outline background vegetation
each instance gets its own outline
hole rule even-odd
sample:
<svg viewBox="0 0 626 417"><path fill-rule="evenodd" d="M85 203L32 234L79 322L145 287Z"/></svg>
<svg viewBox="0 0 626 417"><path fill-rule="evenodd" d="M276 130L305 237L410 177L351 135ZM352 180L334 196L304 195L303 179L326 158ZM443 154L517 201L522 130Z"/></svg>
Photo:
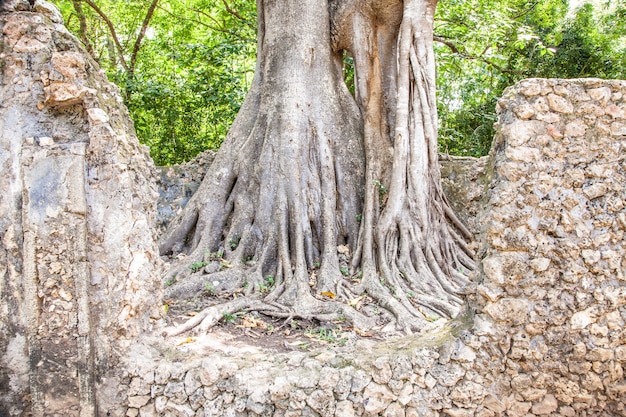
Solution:
<svg viewBox="0 0 626 417"><path fill-rule="evenodd" d="M205 149L218 149L244 98L252 78L255 60L256 36L255 2L251 0L55 0L70 30L75 33L120 89L133 119L140 140L150 146L153 159L160 165L174 164L190 159ZM440 150L456 155L479 156L488 153L493 135L496 102L506 87L521 79L531 77L583 77L626 78L626 5L622 1L602 0L572 4L566 0L440 0L436 25L440 127ZM347 79L352 79L348 66Z"/></svg>

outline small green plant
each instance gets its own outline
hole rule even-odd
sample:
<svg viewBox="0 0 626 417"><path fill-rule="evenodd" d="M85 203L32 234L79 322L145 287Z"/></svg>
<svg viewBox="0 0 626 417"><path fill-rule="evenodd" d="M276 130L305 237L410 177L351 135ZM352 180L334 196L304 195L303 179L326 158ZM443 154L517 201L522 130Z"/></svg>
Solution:
<svg viewBox="0 0 626 417"><path fill-rule="evenodd" d="M209 264L207 261L199 261L191 264L190 267L191 271L194 273L199 271Z"/></svg>
<svg viewBox="0 0 626 417"><path fill-rule="evenodd" d="M243 288L247 288L249 286L249 282L248 281L244 281L243 285L242 286Z"/></svg>
<svg viewBox="0 0 626 417"><path fill-rule="evenodd" d="M223 258L224 250L222 249L220 249L216 252L211 252L209 255L209 259L213 261L218 261L222 259Z"/></svg>
<svg viewBox="0 0 626 417"><path fill-rule="evenodd" d="M360 213L356 215L356 219L358 223L359 221L359 224L362 220L362 214Z"/></svg>
<svg viewBox="0 0 626 417"><path fill-rule="evenodd" d="M259 284L259 288L260 292L264 294L269 292L270 288L274 285L275 281L273 277L271 275L267 275L264 280L263 284Z"/></svg>
<svg viewBox="0 0 626 417"><path fill-rule="evenodd" d="M176 275L173 276L169 278L165 281L165 286L168 287L173 285L177 282L176 277Z"/></svg>
<svg viewBox="0 0 626 417"><path fill-rule="evenodd" d="M328 329L322 326L319 330L317 338L328 343L335 343L337 339L335 333L332 329Z"/></svg>
<svg viewBox="0 0 626 417"><path fill-rule="evenodd" d="M229 238L228 243L231 250L235 250L239 244L240 238L236 237L232 238Z"/></svg>
<svg viewBox="0 0 626 417"><path fill-rule="evenodd" d="M372 183L378 188L379 198L379 202L381 203L383 202L383 198L388 192L388 188L384 185L378 180L376 180Z"/></svg>
<svg viewBox="0 0 626 417"><path fill-rule="evenodd" d="M205 282L204 286L204 290L206 294L212 295L215 293L215 289L211 282Z"/></svg>
<svg viewBox="0 0 626 417"><path fill-rule="evenodd" d="M347 338L341 338L341 326L336 329L328 328L323 326L315 330L310 328L306 330L306 333L315 338L323 342L333 344L338 344L342 345L346 343Z"/></svg>
<svg viewBox="0 0 626 417"><path fill-rule="evenodd" d="M342 266L341 268L340 266L340 271L343 276L349 276L349 270L347 266Z"/></svg>
<svg viewBox="0 0 626 417"><path fill-rule="evenodd" d="M415 297L414 293L412 291L408 291L406 294L407 298L411 299Z"/></svg>
<svg viewBox="0 0 626 417"><path fill-rule="evenodd" d="M235 323L237 319L242 313L232 313L224 312L222 318L225 323Z"/></svg>
<svg viewBox="0 0 626 417"><path fill-rule="evenodd" d="M317 261L313 263L313 268L318 269L319 269L321 265L319 261Z"/></svg>

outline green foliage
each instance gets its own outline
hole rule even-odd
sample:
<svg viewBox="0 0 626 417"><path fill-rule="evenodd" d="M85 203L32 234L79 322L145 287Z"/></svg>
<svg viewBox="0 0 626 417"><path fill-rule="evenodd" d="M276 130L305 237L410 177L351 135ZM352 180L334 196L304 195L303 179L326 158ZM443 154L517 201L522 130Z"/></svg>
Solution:
<svg viewBox="0 0 626 417"><path fill-rule="evenodd" d="M106 71L110 79L119 86L132 118L140 141L150 147L153 159L160 165L179 163L190 159L203 150L216 149L220 146L244 99L252 77L255 55L256 20L254 3L246 0L230 0L226 2L202 0L172 0L156 2L152 0L55 0L61 10L68 28L82 40L87 49ZM141 29L148 15L147 11L152 3L157 5L146 26L145 36L141 37ZM106 24L103 15L111 22L114 31Z"/></svg>
<svg viewBox="0 0 626 417"><path fill-rule="evenodd" d="M440 150L454 155L480 156L488 153L494 133L493 124L496 120L495 106L504 89L522 79L532 77L555 78L594 77L609 78L626 78L626 29L623 18L626 14L626 6L608 1L586 2L577 9L570 9L566 0L545 0L537 3L518 0L452 0L439 2L435 31L438 66L438 108L440 119Z"/></svg>
<svg viewBox="0 0 626 417"><path fill-rule="evenodd" d="M344 345L348 339L344 337L340 326L335 329L322 326L316 329L310 328L306 328L305 335L311 338L314 338L322 342L330 344Z"/></svg>
<svg viewBox="0 0 626 417"><path fill-rule="evenodd" d="M68 28L82 40L88 50L120 88L141 142L149 146L156 164L165 165L187 161L205 149L217 149L226 135L251 83L255 59L256 17L255 2L248 0L124 0L54 0L64 16ZM504 89L523 78L534 77L583 77L626 78L626 5L622 2L603 0L585 2L577 9L571 9L567 0L546 0L531 2L520 0L443 0L439 2L435 25L440 150L455 155L479 156L488 153L494 133L495 106ZM354 64L347 52L344 56L344 77L349 88L354 94ZM386 188L377 183L382 198Z"/></svg>
<svg viewBox="0 0 626 417"><path fill-rule="evenodd" d="M241 312L232 313L225 312L223 315L222 319L225 323L229 323L234 324L240 316L241 316L245 313Z"/></svg>
<svg viewBox="0 0 626 417"><path fill-rule="evenodd" d="M193 273L197 272L201 270L210 263L206 262L207 261L197 261L199 262L195 262L190 265L190 268Z"/></svg>
<svg viewBox="0 0 626 417"><path fill-rule="evenodd" d="M204 287L204 291L207 295L211 295L215 294L215 289L213 285L209 282L205 282Z"/></svg>
<svg viewBox="0 0 626 417"><path fill-rule="evenodd" d="M275 282L275 280L271 275L267 275L264 280L263 283L259 284L259 291L263 294L268 293L273 286Z"/></svg>

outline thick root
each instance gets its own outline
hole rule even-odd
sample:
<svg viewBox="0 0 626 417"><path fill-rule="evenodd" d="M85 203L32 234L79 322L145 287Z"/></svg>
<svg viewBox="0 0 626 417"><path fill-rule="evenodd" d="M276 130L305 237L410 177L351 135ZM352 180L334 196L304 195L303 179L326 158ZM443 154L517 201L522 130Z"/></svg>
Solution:
<svg viewBox="0 0 626 417"><path fill-rule="evenodd" d="M227 302L206 308L182 324L178 326L164 330L163 336L167 337L176 336L193 329L199 326L199 332L205 332L217 323L223 318L225 314L232 314L250 307L258 303L258 300L246 297L242 297Z"/></svg>

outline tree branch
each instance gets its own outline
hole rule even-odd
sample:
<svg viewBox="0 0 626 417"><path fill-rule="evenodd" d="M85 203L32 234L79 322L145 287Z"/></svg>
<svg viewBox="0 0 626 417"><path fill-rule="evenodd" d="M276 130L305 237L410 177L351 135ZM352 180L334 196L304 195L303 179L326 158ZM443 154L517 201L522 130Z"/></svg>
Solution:
<svg viewBox="0 0 626 417"><path fill-rule="evenodd" d="M508 69L504 68L490 60L481 56L473 55L461 50L451 41L444 38L436 35L433 37L434 41L438 42L448 47L454 54L458 55L463 58L472 60L476 60L484 63L494 68L498 71L502 73L511 74L518 74L518 72Z"/></svg>
<svg viewBox="0 0 626 417"><path fill-rule="evenodd" d="M130 71L126 61L124 57L124 53L123 48L119 41L118 37L113 24L106 14L91 0L84 0L103 20L109 29L112 38L115 44L118 54L120 58L120 62L125 71Z"/></svg>
<svg viewBox="0 0 626 417"><path fill-rule="evenodd" d="M131 60L129 72L133 76L135 67L137 55L139 51L142 41L145 36L146 30L157 6L159 0L153 0L148 10L143 22L139 35L136 40L131 55Z"/></svg>
<svg viewBox="0 0 626 417"><path fill-rule="evenodd" d="M224 5L227 12L241 21L247 24L251 23L243 17L236 11L232 9L229 5L226 0L222 0L222 2Z"/></svg>
<svg viewBox="0 0 626 417"><path fill-rule="evenodd" d="M517 15L511 18L512 20L516 20L526 15L532 11L539 3L539 1L535 1L529 8L521 12Z"/></svg>
<svg viewBox="0 0 626 417"><path fill-rule="evenodd" d="M90 55L95 59L93 46L89 39L87 35L87 24L85 15L82 7L81 0L73 0L72 2L78 18L79 22L79 35L80 39L84 45Z"/></svg>

